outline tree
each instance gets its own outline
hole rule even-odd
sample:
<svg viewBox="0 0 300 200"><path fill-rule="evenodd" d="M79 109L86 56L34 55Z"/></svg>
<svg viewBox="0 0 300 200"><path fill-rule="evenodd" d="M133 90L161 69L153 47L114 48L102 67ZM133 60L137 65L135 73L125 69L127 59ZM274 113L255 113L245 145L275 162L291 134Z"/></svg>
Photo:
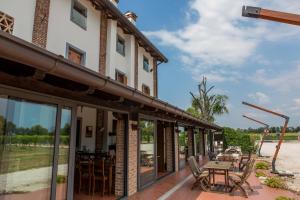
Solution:
<svg viewBox="0 0 300 200"><path fill-rule="evenodd" d="M192 103L191 107L186 110L196 117L210 122L214 122L215 118L215 115L221 115L227 113L228 113L228 109L226 105L228 98L226 95L214 94L210 94L210 93L214 87L214 86L209 87L209 89L207 89L207 78L205 77L204 76L202 81L198 86L199 95L196 95L191 92L190 93L192 97Z"/></svg>

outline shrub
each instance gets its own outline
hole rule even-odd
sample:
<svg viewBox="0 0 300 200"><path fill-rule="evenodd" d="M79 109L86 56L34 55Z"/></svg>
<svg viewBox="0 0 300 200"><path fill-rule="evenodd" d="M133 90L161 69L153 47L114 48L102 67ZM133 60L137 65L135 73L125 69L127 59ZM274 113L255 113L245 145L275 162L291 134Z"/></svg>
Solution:
<svg viewBox="0 0 300 200"><path fill-rule="evenodd" d="M57 175L56 182L57 183L59 184L67 182L66 181L66 176L62 175Z"/></svg>
<svg viewBox="0 0 300 200"><path fill-rule="evenodd" d="M266 185L273 188L284 188L284 184L283 180L277 177L268 177L265 182Z"/></svg>
<svg viewBox="0 0 300 200"><path fill-rule="evenodd" d="M280 196L275 199L276 200L294 200L296 199L288 197Z"/></svg>
<svg viewBox="0 0 300 200"><path fill-rule="evenodd" d="M226 128L225 126L224 131L224 147L227 148L229 147L227 146L240 146L243 152L255 152L256 148L257 148L255 144L256 138L250 135L251 134L244 133L240 131L237 131L231 128Z"/></svg>
<svg viewBox="0 0 300 200"><path fill-rule="evenodd" d="M256 162L255 168L258 169L268 170L269 169L269 165L265 162L258 162L257 164Z"/></svg>
<svg viewBox="0 0 300 200"><path fill-rule="evenodd" d="M256 172L256 177L266 177L266 174L262 172Z"/></svg>

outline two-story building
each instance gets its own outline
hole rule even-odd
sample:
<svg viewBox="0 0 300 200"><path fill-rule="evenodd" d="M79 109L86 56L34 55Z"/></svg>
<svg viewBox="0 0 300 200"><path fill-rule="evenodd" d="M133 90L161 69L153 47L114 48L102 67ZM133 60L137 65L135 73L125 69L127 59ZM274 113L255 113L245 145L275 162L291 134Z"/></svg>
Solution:
<svg viewBox="0 0 300 200"><path fill-rule="evenodd" d="M121 13L118 7L118 0L2 0L0 4L0 199L86 199L96 196L114 199L129 196L146 187L169 174L184 168L187 156L205 154L207 147L207 133L211 130L221 130L219 126L198 119L178 108L158 99L158 90L157 69L160 64L168 61L166 57L148 40L136 26L137 16L134 12Z"/></svg>

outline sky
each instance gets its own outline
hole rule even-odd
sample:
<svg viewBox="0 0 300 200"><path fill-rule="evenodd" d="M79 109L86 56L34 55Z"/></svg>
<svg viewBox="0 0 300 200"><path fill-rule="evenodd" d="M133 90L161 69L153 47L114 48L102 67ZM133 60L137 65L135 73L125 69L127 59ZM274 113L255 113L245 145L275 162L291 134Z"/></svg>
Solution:
<svg viewBox="0 0 300 200"><path fill-rule="evenodd" d="M256 6L280 11L296 13L300 13L300 0L294 0L213 0L129 0L120 0L119 7L123 11L133 11L138 15L137 26L169 59L168 64L161 64L158 71L159 83L158 81L159 98L179 107L185 109L189 107L191 102L190 92L197 93L197 86L203 76L207 77L209 85L215 85L214 93L227 95L229 99L227 105L229 109L229 114L217 117L216 124L237 128L259 127L259 125L243 118L243 114L261 120L272 126L283 126L283 119L246 107L240 103L244 101L277 111L290 117L290 126L300 126L300 74L300 27L257 19L241 17L242 5Z"/></svg>

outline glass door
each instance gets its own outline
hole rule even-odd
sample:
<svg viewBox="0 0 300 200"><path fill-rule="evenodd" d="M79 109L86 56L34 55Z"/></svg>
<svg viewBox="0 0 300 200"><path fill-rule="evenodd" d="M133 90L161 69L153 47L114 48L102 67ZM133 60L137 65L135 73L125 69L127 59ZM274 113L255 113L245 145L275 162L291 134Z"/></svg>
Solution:
<svg viewBox="0 0 300 200"><path fill-rule="evenodd" d="M185 131L184 127L179 127L179 168L181 169L185 168L187 157L187 133Z"/></svg>
<svg viewBox="0 0 300 200"><path fill-rule="evenodd" d="M65 108L57 103L43 103L46 101L35 101L16 97L6 96L0 96L0 199L39 199L43 200L56 199L63 200L67 199L67 193L69 158L71 127L71 117L72 113L71 108ZM30 99L40 99L34 96Z"/></svg>
<svg viewBox="0 0 300 200"><path fill-rule="evenodd" d="M139 144L140 142L139 151L140 160L139 167L139 177L140 182L139 183L141 189L154 181L156 177L156 169L155 164L156 166L155 139L155 122L150 120L142 119L140 121L140 133Z"/></svg>

